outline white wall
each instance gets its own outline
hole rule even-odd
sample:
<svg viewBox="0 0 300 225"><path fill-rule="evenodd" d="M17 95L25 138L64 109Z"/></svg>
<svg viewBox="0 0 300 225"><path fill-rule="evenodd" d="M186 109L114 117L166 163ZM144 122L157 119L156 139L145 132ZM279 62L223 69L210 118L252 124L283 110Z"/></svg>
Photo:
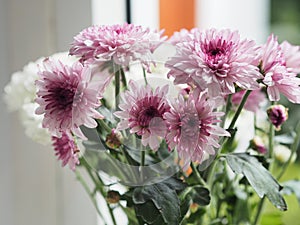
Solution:
<svg viewBox="0 0 300 225"><path fill-rule="evenodd" d="M1 145L0 170L0 225L69 225L96 224L96 213L88 197L81 186L75 179L75 175L66 168L62 169L59 162L57 162L51 147L45 147L35 143L26 137L16 114L8 114L2 100L3 88L9 80L12 73L19 70L30 61L33 61L42 56L46 56L59 51L67 51L73 36L91 24L91 9L89 0L0 0L0 7L0 101L1 105L0 124L0 141Z"/></svg>
<svg viewBox="0 0 300 225"><path fill-rule="evenodd" d="M146 0L131 0L132 22L135 24L140 25L144 27L148 27L151 29L158 29L159 27L159 0L150 0L152 1Z"/></svg>
<svg viewBox="0 0 300 225"><path fill-rule="evenodd" d="M92 0L92 18L93 24L105 25L120 24L126 22L126 0ZM131 0L131 19L133 24L140 25L144 27L148 27L152 29L159 29L159 0Z"/></svg>
<svg viewBox="0 0 300 225"><path fill-rule="evenodd" d="M0 189L0 224L12 224L13 214L13 195L12 186L13 188L12 179L12 174L13 174L11 162L12 162L11 145L10 136L6 135L10 132L10 126L11 119L8 114L4 112L4 110L2 98L0 98L1 111L0 114L0 139L1 147L0 154L1 152L0 163L0 178L1 182ZM8 63L7 56L7 48L8 50L7 41L7 24L5 23L5 19L7 16L6 7L7 5L5 1L0 1L0 65L0 89L3 90L4 84L8 82L9 78L5 75L9 72L7 67Z"/></svg>
<svg viewBox="0 0 300 225"><path fill-rule="evenodd" d="M125 0L92 0L92 22L93 24L104 25L121 24L125 22L126 20L126 13L125 8L126 10Z"/></svg>
<svg viewBox="0 0 300 225"><path fill-rule="evenodd" d="M253 39L257 41L257 43L261 43L265 42L268 35L269 29L269 16L270 0L197 0L197 11L198 15L197 20L197 26L201 28L226 28L235 29L239 30L241 35L250 39Z"/></svg>

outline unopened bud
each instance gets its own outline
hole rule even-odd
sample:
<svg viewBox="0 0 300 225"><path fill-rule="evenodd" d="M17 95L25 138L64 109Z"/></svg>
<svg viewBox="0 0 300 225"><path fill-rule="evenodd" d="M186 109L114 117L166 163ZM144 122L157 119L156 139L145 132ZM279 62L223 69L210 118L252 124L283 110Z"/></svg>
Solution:
<svg viewBox="0 0 300 225"><path fill-rule="evenodd" d="M112 190L110 191L108 191L106 199L108 203L113 204L118 203L120 199L120 195L119 192Z"/></svg>
<svg viewBox="0 0 300 225"><path fill-rule="evenodd" d="M269 119L274 126L275 126L276 130L280 130L281 126L288 118L288 108L286 108L282 105L272 105L274 106L270 106L267 110L267 112Z"/></svg>
<svg viewBox="0 0 300 225"><path fill-rule="evenodd" d="M116 129L112 129L111 133L106 136L106 145L110 148L115 149L119 147L120 147L122 138L122 134L118 131Z"/></svg>
<svg viewBox="0 0 300 225"><path fill-rule="evenodd" d="M251 141L250 139L250 148L251 148L261 154L265 154L267 153L267 149L264 144L262 140L259 136L255 136Z"/></svg>

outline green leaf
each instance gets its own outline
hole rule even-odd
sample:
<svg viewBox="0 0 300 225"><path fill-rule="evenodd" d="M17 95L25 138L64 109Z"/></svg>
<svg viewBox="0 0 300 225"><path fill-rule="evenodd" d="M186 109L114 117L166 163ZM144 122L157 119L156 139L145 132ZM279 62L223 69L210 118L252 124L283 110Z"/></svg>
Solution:
<svg viewBox="0 0 300 225"><path fill-rule="evenodd" d="M283 190L281 192L282 194L287 195L295 194L296 198L297 197L299 205L300 205L300 181L298 180L290 180L288 181L287 181L282 184L283 186Z"/></svg>
<svg viewBox="0 0 300 225"><path fill-rule="evenodd" d="M202 206L205 206L209 204L210 202L210 195L209 190L203 187L197 186L193 188L192 194L192 198L193 202L198 204Z"/></svg>
<svg viewBox="0 0 300 225"><path fill-rule="evenodd" d="M177 192L182 190L186 187L181 181L173 178L169 178L168 180L163 181L163 182L136 188L133 192L132 200L135 205L135 208L137 216L141 217L143 221L149 224L158 225L165 224L174 225L178 225L180 221L181 217L180 201L177 195Z"/></svg>
<svg viewBox="0 0 300 225"><path fill-rule="evenodd" d="M239 174L243 174L247 179L250 184L254 189L260 198L261 198L265 195L270 201L274 206L283 211L287 210L287 206L285 201L280 192L282 188L266 168L262 166L256 158L245 153L236 153L234 154L227 154L226 159L228 164L235 173Z"/></svg>
<svg viewBox="0 0 300 225"><path fill-rule="evenodd" d="M140 216L142 220L148 224L155 224L155 221L161 216L158 209L157 211L156 208L153 202L152 201L148 201L143 204L136 206L135 205L136 213L136 214L139 218Z"/></svg>

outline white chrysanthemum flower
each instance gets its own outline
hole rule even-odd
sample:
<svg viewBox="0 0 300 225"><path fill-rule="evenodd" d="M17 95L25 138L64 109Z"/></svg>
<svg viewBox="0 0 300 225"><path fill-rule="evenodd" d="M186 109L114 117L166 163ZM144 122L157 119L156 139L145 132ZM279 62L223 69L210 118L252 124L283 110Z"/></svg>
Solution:
<svg viewBox="0 0 300 225"><path fill-rule="evenodd" d="M34 141L41 144L46 145L51 144L51 137L49 133L46 129L42 127L42 121L43 117L44 116L35 114L35 111L39 104L35 103L27 103L26 105L25 103L19 113L21 120L23 126L24 126L25 130L25 134L29 137Z"/></svg>
<svg viewBox="0 0 300 225"><path fill-rule="evenodd" d="M35 97L36 87L35 89L34 81L38 78L37 73L38 69L36 63L30 62L29 64L24 67L22 71L17 72L12 75L10 83L5 86L4 91L5 92L4 99L5 103L6 101L7 106L10 111L14 111L21 110L23 105L27 103L33 102L33 100ZM42 60L40 59L37 61L39 62Z"/></svg>
<svg viewBox="0 0 300 225"><path fill-rule="evenodd" d="M13 74L9 83L5 86L4 91L4 95L3 97L9 111L15 111L19 112L19 116L22 123L25 129L25 134L34 141L38 143L45 144L49 144L51 140L50 135L46 129L42 128L42 116L36 115L34 112L38 105L35 102L36 94L36 90L35 81L38 77L38 65L43 61L45 57L41 57L34 62L30 62L22 68L23 69ZM57 53L51 56L53 58L58 59L67 64L71 64L76 61L76 58L68 55L68 52L63 52L61 53Z"/></svg>

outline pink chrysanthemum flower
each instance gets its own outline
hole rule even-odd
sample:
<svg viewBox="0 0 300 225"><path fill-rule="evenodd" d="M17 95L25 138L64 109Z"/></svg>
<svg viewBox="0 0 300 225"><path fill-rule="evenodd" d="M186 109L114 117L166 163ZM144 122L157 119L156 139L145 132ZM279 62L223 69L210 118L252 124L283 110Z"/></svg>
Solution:
<svg viewBox="0 0 300 225"><path fill-rule="evenodd" d="M291 72L286 66L287 62L281 48L278 44L277 39L274 35L270 35L266 43L260 49L260 69L264 77L262 81L267 87L268 98L272 101L276 101L280 100L280 93L286 96L288 100L294 103L300 103L300 78L297 78L296 73Z"/></svg>
<svg viewBox="0 0 300 225"><path fill-rule="evenodd" d="M193 29L190 31L186 29L181 29L180 31L174 32L174 34L168 39L168 43L169 42L174 45L178 44L178 43L192 40L193 36L193 35L189 34L191 33L196 29Z"/></svg>
<svg viewBox="0 0 300 225"><path fill-rule="evenodd" d="M214 97L218 96L221 94L229 94L235 92L235 84L244 89L255 89L259 88L257 81L257 79L262 78L257 68L254 64L256 56L255 45L254 41L240 40L240 37L237 31L233 32L229 30L219 30L212 29L204 31L196 30L195 29L189 34L193 35L192 40L177 43L177 54L169 60L166 65L170 70L167 76L173 76L176 84L187 83L191 83L197 86L202 90L208 89L209 96Z"/></svg>
<svg viewBox="0 0 300 225"><path fill-rule="evenodd" d="M77 146L72 137L70 137L66 132L62 133L61 137L56 137L54 136L52 137L53 145L55 151L57 156L58 156L58 160L62 160L62 165L63 167L68 164L70 168L70 169L74 171L76 167L79 163L78 154L79 150Z"/></svg>
<svg viewBox="0 0 300 225"><path fill-rule="evenodd" d="M259 89L255 90L253 90L248 97L246 102L244 106L244 109L256 113L259 109L262 103L266 102L266 95ZM241 90L241 91L234 93L231 100L233 105L237 106L240 105L242 99L246 91L245 90Z"/></svg>
<svg viewBox="0 0 300 225"><path fill-rule="evenodd" d="M169 111L170 107L165 97L168 91L168 86L166 85L161 88L157 87L153 92L149 85L145 86L140 86L136 83L131 80L129 83L129 90L125 92L122 97L123 103L118 106L122 111L115 112L115 115L121 119L117 127L118 130L121 130L129 128L131 133L135 133L142 137L142 144L145 146L149 145L152 150L157 150L161 142L161 138L165 136L166 132L166 127L165 122L163 119L163 114Z"/></svg>
<svg viewBox="0 0 300 225"><path fill-rule="evenodd" d="M125 23L122 25L95 25L85 29L76 36L75 36L69 54L81 57L81 61L85 61L87 60L91 63L108 61L113 60L117 65L128 66L131 61L141 61L144 67L148 69L152 60L151 54L161 43L166 37L162 38L162 32L153 32L148 29L144 29L143 27Z"/></svg>
<svg viewBox="0 0 300 225"><path fill-rule="evenodd" d="M99 91L102 87L98 83L91 80L91 70L88 68L77 62L70 66L64 65L59 61L53 61L47 58L41 66L39 74L40 78L36 82L37 90L38 88L36 102L40 105L36 110L36 114L44 114L44 116L42 124L44 128L48 128L51 134L54 136L60 137L62 133L67 132L71 133L71 132L84 139L85 138L79 127L82 125L92 128L97 126L96 121L92 118L102 118L102 115L94 109L100 106L100 95Z"/></svg>
<svg viewBox="0 0 300 225"><path fill-rule="evenodd" d="M283 55L283 56L285 59L285 64L289 71L290 71L297 74L300 73L300 47L291 45L289 42L285 41L280 44L280 45Z"/></svg>
<svg viewBox="0 0 300 225"><path fill-rule="evenodd" d="M207 95L202 92L200 94L197 89L186 98L180 94L178 99L172 104L170 112L166 112L164 115L164 119L166 120L168 131L166 138L169 148L172 149L176 148L179 154L179 156L184 162L183 168L188 168L190 161L201 163L203 160L204 153L211 155L215 154L214 148L220 147L218 141L220 136L231 136L228 132L215 124L221 121L217 119L225 113L214 111L214 102L207 100Z"/></svg>

